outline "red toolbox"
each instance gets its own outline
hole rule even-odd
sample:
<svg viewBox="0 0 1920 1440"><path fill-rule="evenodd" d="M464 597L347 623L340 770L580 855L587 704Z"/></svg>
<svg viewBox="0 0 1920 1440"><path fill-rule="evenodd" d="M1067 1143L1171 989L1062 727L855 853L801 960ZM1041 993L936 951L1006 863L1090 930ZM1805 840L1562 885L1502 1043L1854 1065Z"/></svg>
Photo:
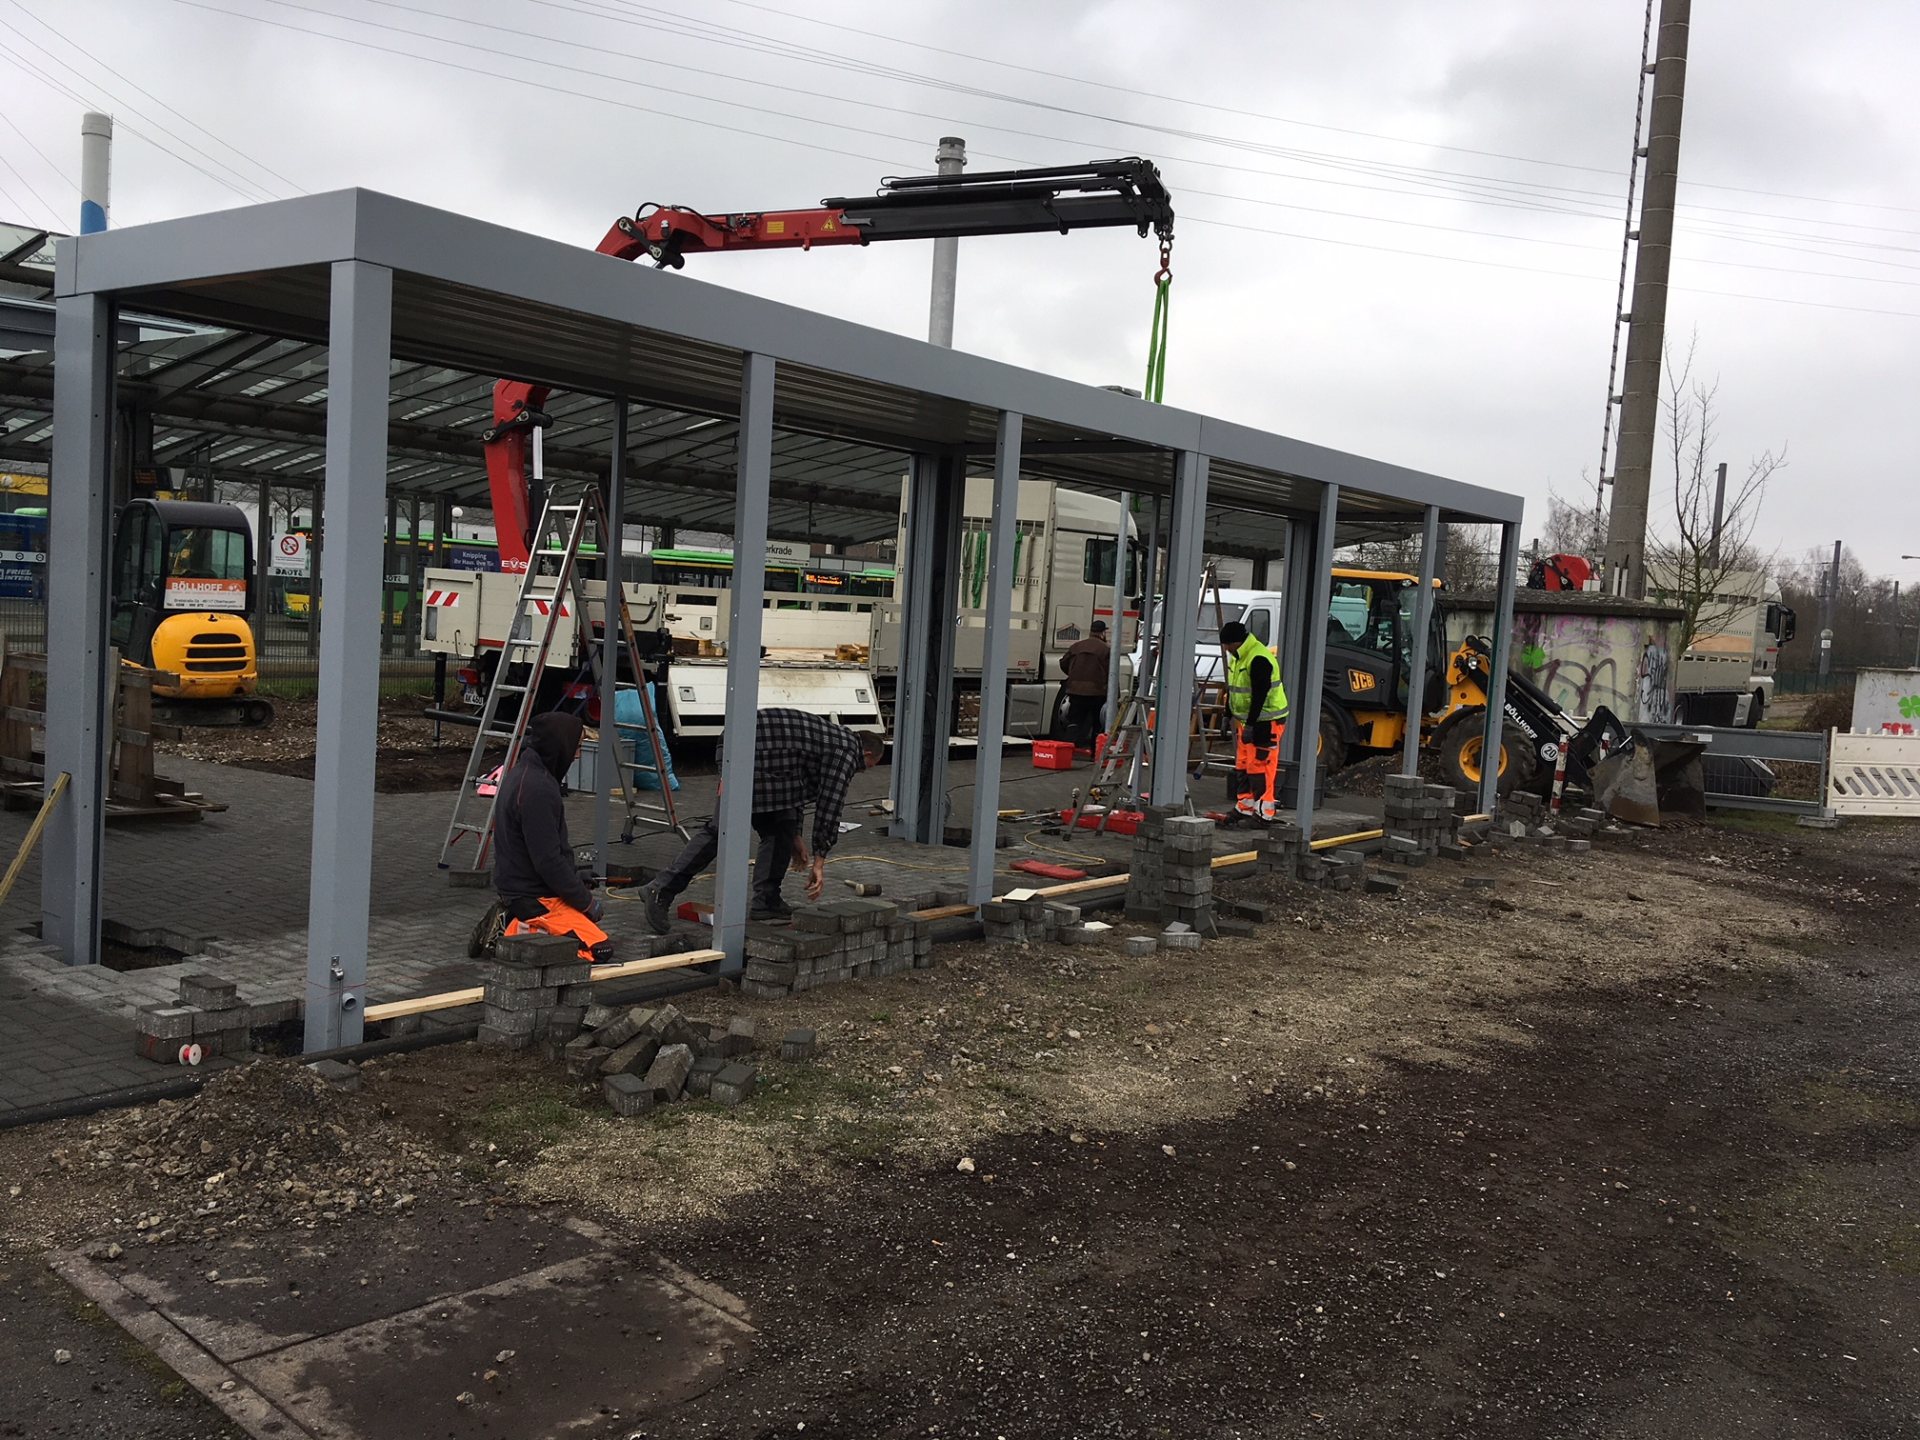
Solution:
<svg viewBox="0 0 1920 1440"><path fill-rule="evenodd" d="M1032 742L1033 766L1038 769L1063 771L1072 770L1074 761L1074 746L1069 742L1046 740L1036 740Z"/></svg>

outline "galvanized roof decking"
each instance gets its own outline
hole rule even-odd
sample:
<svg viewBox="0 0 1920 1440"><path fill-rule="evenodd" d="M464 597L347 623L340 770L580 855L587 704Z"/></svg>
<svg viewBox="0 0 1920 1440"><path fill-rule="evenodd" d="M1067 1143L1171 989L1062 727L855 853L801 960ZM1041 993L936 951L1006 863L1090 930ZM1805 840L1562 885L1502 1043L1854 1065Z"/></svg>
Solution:
<svg viewBox="0 0 1920 1440"><path fill-rule="evenodd" d="M771 532L844 544L893 534L907 453L932 447L965 447L987 468L1000 408L1026 414L1023 474L1087 489L1168 494L1175 449L1209 454L1209 548L1232 554L1279 554L1284 515L1312 514L1322 481L1340 482L1342 525L1416 524L1429 502L1451 523L1517 519L1519 498L921 343L371 192L347 191L141 228L139 248L116 246L117 233L92 237L63 288L120 290L122 308L216 328L133 346L125 379L148 394L155 415L157 463L207 458L222 477L312 483L323 463L328 264L353 255L395 270L390 488L486 504L478 434L489 423L491 378L502 374L555 385L545 456L550 477L597 478L605 469L614 393L633 402L628 518L704 530L730 530L742 353L755 349L779 361ZM35 459L52 385L46 356L0 362L0 457ZM504 308L491 288L509 275L516 303Z"/></svg>

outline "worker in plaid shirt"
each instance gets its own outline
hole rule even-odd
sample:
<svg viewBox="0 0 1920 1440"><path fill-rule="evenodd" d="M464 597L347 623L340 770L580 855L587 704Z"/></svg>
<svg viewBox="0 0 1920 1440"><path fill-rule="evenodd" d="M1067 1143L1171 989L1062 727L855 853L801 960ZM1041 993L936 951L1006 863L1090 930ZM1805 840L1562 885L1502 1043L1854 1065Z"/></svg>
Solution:
<svg viewBox="0 0 1920 1440"><path fill-rule="evenodd" d="M824 889L826 857L838 839L841 816L853 777L882 758L886 737L874 732L856 732L818 715L792 709L774 708L758 711L753 772L752 825L760 839L754 872L751 918L757 921L782 919L792 913L781 897L781 886L790 865L809 870L805 893L809 901L819 901ZM642 890L648 921L656 933L668 932L673 900L718 855L718 816L710 817L674 862L657 874ZM814 808L811 851L801 833L806 807Z"/></svg>

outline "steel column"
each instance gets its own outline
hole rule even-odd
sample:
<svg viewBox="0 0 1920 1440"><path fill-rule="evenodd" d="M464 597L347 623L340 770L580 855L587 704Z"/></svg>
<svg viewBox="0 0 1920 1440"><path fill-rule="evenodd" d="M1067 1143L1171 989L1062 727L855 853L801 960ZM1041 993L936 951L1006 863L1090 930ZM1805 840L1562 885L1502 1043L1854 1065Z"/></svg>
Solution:
<svg viewBox="0 0 1920 1440"><path fill-rule="evenodd" d="M251 621L254 631L257 667L264 672L270 619L271 565L275 553L273 524L271 513L271 482L263 479L258 486L256 496L255 574Z"/></svg>
<svg viewBox="0 0 1920 1440"><path fill-rule="evenodd" d="M1151 696L1158 681L1155 622L1165 623L1155 599L1158 592L1161 500L1157 494L1152 502L1144 555L1141 614L1138 628L1141 665L1133 676L1132 691L1144 699ZM1141 793L1142 775L1146 757L1147 733L1143 728L1138 735L1128 769L1127 796L1138 797ZM1109 716L1108 729L1119 722L1118 714Z"/></svg>
<svg viewBox="0 0 1920 1440"><path fill-rule="evenodd" d="M1289 687L1291 715L1296 717L1306 643L1305 630L1311 608L1313 567L1311 560L1314 527L1308 522L1290 518L1287 522L1281 584L1280 642L1277 648L1280 656L1283 684ZM1298 757L1299 729L1291 717L1280 740L1282 765L1295 765Z"/></svg>
<svg viewBox="0 0 1920 1440"><path fill-rule="evenodd" d="M1492 813L1497 802L1499 769L1516 588L1515 577L1519 540L1519 523L1502 524L1497 596L1488 687L1489 692L1482 752L1482 772L1479 809L1483 813Z"/></svg>
<svg viewBox="0 0 1920 1440"><path fill-rule="evenodd" d="M410 497L409 529L407 553L408 599L404 612L406 627L403 652L410 658L417 656L421 622L422 573L424 561L421 545L422 508L420 496L417 492Z"/></svg>
<svg viewBox="0 0 1920 1440"><path fill-rule="evenodd" d="M999 418L989 534L979 729L981 743L976 751L968 893L969 901L981 904L992 898L1003 746L997 740L1004 733L1007 701L1007 674L1012 606L1013 541L1017 530L1023 418L1016 412L1002 412Z"/></svg>
<svg viewBox="0 0 1920 1440"><path fill-rule="evenodd" d="M1425 673L1429 657L1428 636L1434 603L1433 584L1438 556L1439 509L1430 505L1424 511L1419 582L1412 622L1406 714L1407 731L1403 741L1401 773L1409 775L1417 774L1421 737L1420 730L1425 711Z"/></svg>
<svg viewBox="0 0 1920 1440"><path fill-rule="evenodd" d="M603 636L601 657L600 712L595 805L595 871L604 883L606 878L612 827L612 796L616 781L624 790L635 778L621 769L622 748L615 730L618 668L621 645L615 616L622 573L626 468L628 447L629 405L624 396L613 402L606 512L612 534L602 536L604 591L602 607ZM634 676L635 685L646 684L644 675Z"/></svg>
<svg viewBox="0 0 1920 1440"><path fill-rule="evenodd" d="M744 932L749 918L750 866L753 847L752 808L765 580L765 563L754 558L766 556L776 366L772 357L755 353L744 357L736 482L734 553L744 562L734 567L728 642L727 702L718 808L719 831L712 944L727 955L721 971L732 975L745 967Z"/></svg>
<svg viewBox="0 0 1920 1440"><path fill-rule="evenodd" d="M1120 691L1121 656L1124 636L1124 612L1126 608L1126 580L1132 497L1124 491L1119 497L1119 517L1116 530L1115 571L1113 579L1113 615L1109 630L1110 653L1102 729L1110 728L1116 718Z"/></svg>
<svg viewBox="0 0 1920 1440"><path fill-rule="evenodd" d="M1162 627L1163 639L1157 685L1150 798L1155 805L1177 805L1185 800L1195 678L1193 658L1196 649L1203 564L1208 474L1208 457L1190 450L1177 453L1168 536L1168 566Z"/></svg>
<svg viewBox="0 0 1920 1440"><path fill-rule="evenodd" d="M319 619L322 596L322 564L325 546L324 527L324 513L327 495L327 487L324 480L315 484L311 493L308 556L306 635L306 654L317 659L320 653Z"/></svg>
<svg viewBox="0 0 1920 1440"><path fill-rule="evenodd" d="M322 621L316 609L309 622L320 626L304 1048L327 1049L361 1041L367 968L384 581L393 272L365 262L340 260L332 265L329 331L325 512L326 545L312 576L316 608L321 590L335 598L332 613Z"/></svg>
<svg viewBox="0 0 1920 1440"><path fill-rule="evenodd" d="M49 786L61 771L70 775L67 797L53 809L42 846L42 937L58 948L68 965L98 963L106 763L113 710L108 639L114 402L114 320L112 303L102 294L80 294L56 302L54 429L50 492L45 779Z"/></svg>
<svg viewBox="0 0 1920 1440"><path fill-rule="evenodd" d="M953 711L952 672L956 629L965 462L959 455L916 455L910 476L906 533L906 598L901 619L901 660L896 692L892 787L895 815L894 834L918 844L943 844L947 817L945 781Z"/></svg>
<svg viewBox="0 0 1920 1440"><path fill-rule="evenodd" d="M1340 488L1335 484L1324 486L1305 588L1310 587L1311 601L1304 616L1302 673L1298 696L1290 696L1292 718L1288 728L1297 734L1295 774L1297 778L1295 821L1304 835L1311 837L1319 760L1320 712L1323 692L1328 619ZM1291 572L1294 563L1289 555L1288 565Z"/></svg>

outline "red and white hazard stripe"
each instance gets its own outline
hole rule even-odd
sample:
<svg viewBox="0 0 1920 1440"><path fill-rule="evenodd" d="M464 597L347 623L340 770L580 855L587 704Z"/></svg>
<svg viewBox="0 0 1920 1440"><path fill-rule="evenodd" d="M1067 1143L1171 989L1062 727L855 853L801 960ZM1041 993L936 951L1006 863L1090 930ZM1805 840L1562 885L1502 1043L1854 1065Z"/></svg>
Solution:
<svg viewBox="0 0 1920 1440"><path fill-rule="evenodd" d="M427 594L426 602L429 607L455 608L459 605L463 592L458 589L430 589Z"/></svg>
<svg viewBox="0 0 1920 1440"><path fill-rule="evenodd" d="M548 615L555 602L551 600L535 598L532 602L538 614L544 617ZM559 613L562 618L568 618L570 613L564 601L559 603Z"/></svg>

